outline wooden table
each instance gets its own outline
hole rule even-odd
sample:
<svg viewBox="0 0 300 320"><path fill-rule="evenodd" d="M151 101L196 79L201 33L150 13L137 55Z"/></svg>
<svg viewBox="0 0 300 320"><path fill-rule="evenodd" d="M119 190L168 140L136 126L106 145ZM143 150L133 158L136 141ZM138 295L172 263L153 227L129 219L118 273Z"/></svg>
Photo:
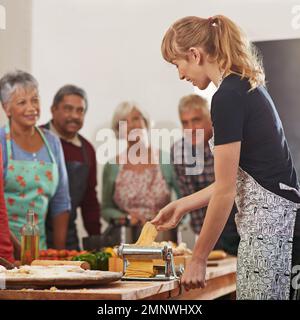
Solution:
<svg viewBox="0 0 300 320"><path fill-rule="evenodd" d="M27 289L19 290L0 290L0 299L29 300L107 300L127 300L150 299L169 299L190 300L213 299L236 291L236 258L231 257L224 260L219 266L207 266L207 286L203 289L190 290L189 292L181 291L178 280L170 281L142 281L120 281L97 288L73 289L40 290Z"/></svg>

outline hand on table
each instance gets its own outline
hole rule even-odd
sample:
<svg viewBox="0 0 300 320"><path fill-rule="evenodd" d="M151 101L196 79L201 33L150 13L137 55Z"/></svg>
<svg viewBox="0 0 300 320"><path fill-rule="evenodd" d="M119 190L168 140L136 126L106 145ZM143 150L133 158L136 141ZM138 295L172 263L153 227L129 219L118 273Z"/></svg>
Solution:
<svg viewBox="0 0 300 320"><path fill-rule="evenodd" d="M206 270L206 261L201 261L192 259L192 260L187 266L181 278L181 284L185 289L185 290L189 291L190 289L203 288L206 286L205 280Z"/></svg>

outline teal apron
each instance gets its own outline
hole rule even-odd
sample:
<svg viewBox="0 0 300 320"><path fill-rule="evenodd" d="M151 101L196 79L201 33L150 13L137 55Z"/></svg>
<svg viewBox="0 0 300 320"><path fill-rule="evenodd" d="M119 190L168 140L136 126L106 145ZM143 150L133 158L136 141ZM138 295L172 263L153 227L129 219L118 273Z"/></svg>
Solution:
<svg viewBox="0 0 300 320"><path fill-rule="evenodd" d="M36 215L38 226L40 230L40 249L46 249L45 222L47 212L50 199L53 197L57 188L59 179L58 167L55 159L47 141L44 135L40 129L36 128L43 140L48 151L52 162L48 163L43 161L31 161L13 160L12 155L12 149L10 131L10 127L8 124L5 129L6 133L7 161L7 173L5 179L5 197L10 229L19 239L22 226L26 223L26 214L29 209L33 209Z"/></svg>

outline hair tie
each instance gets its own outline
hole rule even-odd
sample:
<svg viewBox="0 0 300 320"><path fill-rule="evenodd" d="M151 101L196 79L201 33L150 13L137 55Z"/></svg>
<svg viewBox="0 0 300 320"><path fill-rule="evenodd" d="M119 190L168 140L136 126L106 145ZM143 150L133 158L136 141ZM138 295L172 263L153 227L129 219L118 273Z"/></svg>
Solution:
<svg viewBox="0 0 300 320"><path fill-rule="evenodd" d="M216 19L215 18L210 16L208 19L207 19L210 25L215 27L219 25L216 23Z"/></svg>

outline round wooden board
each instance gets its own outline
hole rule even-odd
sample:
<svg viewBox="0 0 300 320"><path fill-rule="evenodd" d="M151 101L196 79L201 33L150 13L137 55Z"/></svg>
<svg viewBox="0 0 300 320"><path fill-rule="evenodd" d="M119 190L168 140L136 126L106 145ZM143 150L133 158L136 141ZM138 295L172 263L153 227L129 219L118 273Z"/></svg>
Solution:
<svg viewBox="0 0 300 320"><path fill-rule="evenodd" d="M5 276L5 288L9 289L36 288L44 288L57 287L61 288L74 287L79 287L94 286L103 285L120 280L122 276L122 272L98 271L90 271L87 273L78 275L70 277L60 277L48 275L44 277L43 276L37 277L28 277Z"/></svg>

